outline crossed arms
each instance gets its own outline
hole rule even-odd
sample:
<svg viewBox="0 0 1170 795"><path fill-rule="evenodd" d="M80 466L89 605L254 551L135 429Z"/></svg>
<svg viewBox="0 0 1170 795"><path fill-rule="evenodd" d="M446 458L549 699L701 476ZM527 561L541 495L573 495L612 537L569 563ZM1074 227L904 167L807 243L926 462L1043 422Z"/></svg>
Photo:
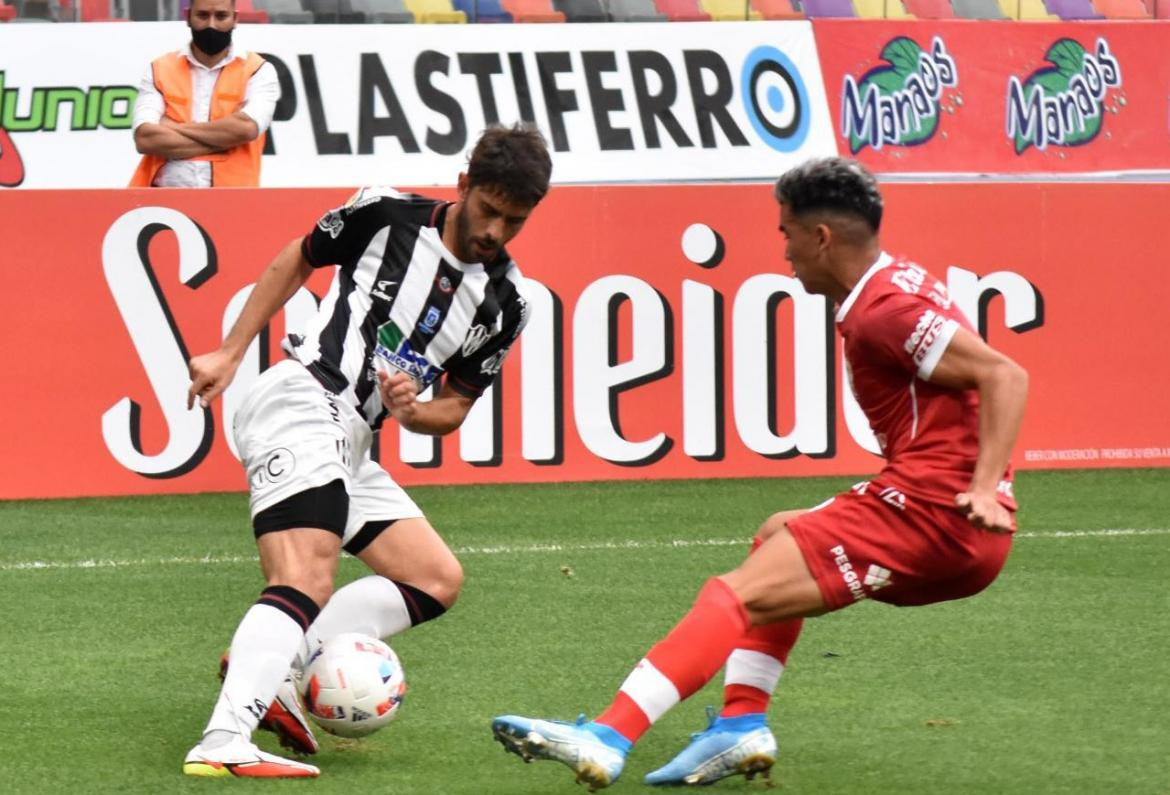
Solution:
<svg viewBox="0 0 1170 795"><path fill-rule="evenodd" d="M240 110L222 119L206 122L177 122L165 116L157 123L143 123L134 130L134 139L138 153L153 155L173 160L190 158L227 150L256 139L259 134L259 127L251 117Z"/></svg>

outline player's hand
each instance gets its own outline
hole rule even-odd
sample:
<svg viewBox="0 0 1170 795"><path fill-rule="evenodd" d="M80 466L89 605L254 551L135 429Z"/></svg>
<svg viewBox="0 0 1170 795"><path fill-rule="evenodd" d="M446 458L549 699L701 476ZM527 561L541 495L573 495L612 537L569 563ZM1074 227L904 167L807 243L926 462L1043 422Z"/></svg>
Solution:
<svg viewBox="0 0 1170 795"><path fill-rule="evenodd" d="M401 424L405 424L412 420L417 409L417 399L418 391L417 384L413 378L405 373L399 372L392 374L380 370L376 373L379 381L379 389L383 404L394 418Z"/></svg>
<svg viewBox="0 0 1170 795"><path fill-rule="evenodd" d="M227 353L220 350L194 357L189 361L189 374L192 382L188 392L187 408L191 410L197 397L201 407L206 408L231 382L238 367L239 362Z"/></svg>
<svg viewBox="0 0 1170 795"><path fill-rule="evenodd" d="M1015 526L1012 514L999 502L994 493L968 491L957 494L955 498L955 504L959 511L975 526L994 532L1011 532Z"/></svg>

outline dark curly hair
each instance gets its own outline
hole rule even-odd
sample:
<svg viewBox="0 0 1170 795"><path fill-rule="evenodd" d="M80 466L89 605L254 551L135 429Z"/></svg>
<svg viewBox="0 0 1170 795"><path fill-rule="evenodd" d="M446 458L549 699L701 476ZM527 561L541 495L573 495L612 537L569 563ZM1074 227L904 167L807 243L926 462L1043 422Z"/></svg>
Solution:
<svg viewBox="0 0 1170 795"><path fill-rule="evenodd" d="M857 161L839 157L827 157L810 160L785 172L775 183L774 194L778 202L788 205L796 216L818 211L835 212L855 217L865 222L874 234L879 230L883 211L883 200L875 177Z"/></svg>
<svg viewBox="0 0 1170 795"><path fill-rule="evenodd" d="M480 186L501 192L510 199L521 204L535 206L546 194L549 188L552 166L545 139L534 125L519 123L511 127L493 125L485 130L470 155L467 174L470 187Z"/></svg>

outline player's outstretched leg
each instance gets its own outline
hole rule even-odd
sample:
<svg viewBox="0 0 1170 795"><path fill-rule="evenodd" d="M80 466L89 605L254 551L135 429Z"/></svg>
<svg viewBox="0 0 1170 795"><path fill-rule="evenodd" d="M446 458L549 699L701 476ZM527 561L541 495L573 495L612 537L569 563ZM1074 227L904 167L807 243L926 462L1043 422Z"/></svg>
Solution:
<svg viewBox="0 0 1170 795"><path fill-rule="evenodd" d="M319 776L319 769L315 766L284 758L261 751L252 742L237 734L230 742L208 750L201 744L192 749L184 760L183 771L186 775L202 777L298 778Z"/></svg>
<svg viewBox="0 0 1170 795"><path fill-rule="evenodd" d="M534 719L510 715L496 717L492 723L493 734L506 750L519 755L527 762L537 759L546 759L561 762L575 771L577 782L587 784L591 792L609 786L620 776L631 743L610 727L592 722L586 722L582 714L575 723Z"/></svg>
<svg viewBox="0 0 1170 795"><path fill-rule="evenodd" d="M290 672L277 689L276 695L263 718L259 722L258 728L272 732L276 734L282 746L301 754L315 754L319 748L319 744L312 732L310 725L301 705L293 677ZM220 679L225 679L229 663L229 655L226 651L220 659Z"/></svg>
<svg viewBox="0 0 1170 795"><path fill-rule="evenodd" d="M651 785L705 785L733 775L744 774L749 780L761 773L768 778L777 754L777 744L762 712L729 717L720 717L708 706L708 729L693 735L690 744L669 763L647 775L644 782Z"/></svg>

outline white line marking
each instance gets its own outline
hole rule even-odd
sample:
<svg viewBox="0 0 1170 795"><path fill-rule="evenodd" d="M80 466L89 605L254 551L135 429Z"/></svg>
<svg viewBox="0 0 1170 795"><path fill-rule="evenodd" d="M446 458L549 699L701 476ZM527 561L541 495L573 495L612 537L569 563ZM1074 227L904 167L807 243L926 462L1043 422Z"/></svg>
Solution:
<svg viewBox="0 0 1170 795"><path fill-rule="evenodd" d="M454 547L453 551L460 556L525 554L537 554L553 552L575 552L739 546L746 549L750 544L747 538L708 538L641 541L633 540L588 543L542 544ZM226 556L206 555L202 556L180 556L146 559L92 559L77 561L19 561L0 564L0 571L66 570L107 569L177 565L213 565L257 563L259 557L242 555ZM1064 531L1037 531L1016 533L1017 539L1067 539L1170 535L1170 528L1113 528L1107 529Z"/></svg>

